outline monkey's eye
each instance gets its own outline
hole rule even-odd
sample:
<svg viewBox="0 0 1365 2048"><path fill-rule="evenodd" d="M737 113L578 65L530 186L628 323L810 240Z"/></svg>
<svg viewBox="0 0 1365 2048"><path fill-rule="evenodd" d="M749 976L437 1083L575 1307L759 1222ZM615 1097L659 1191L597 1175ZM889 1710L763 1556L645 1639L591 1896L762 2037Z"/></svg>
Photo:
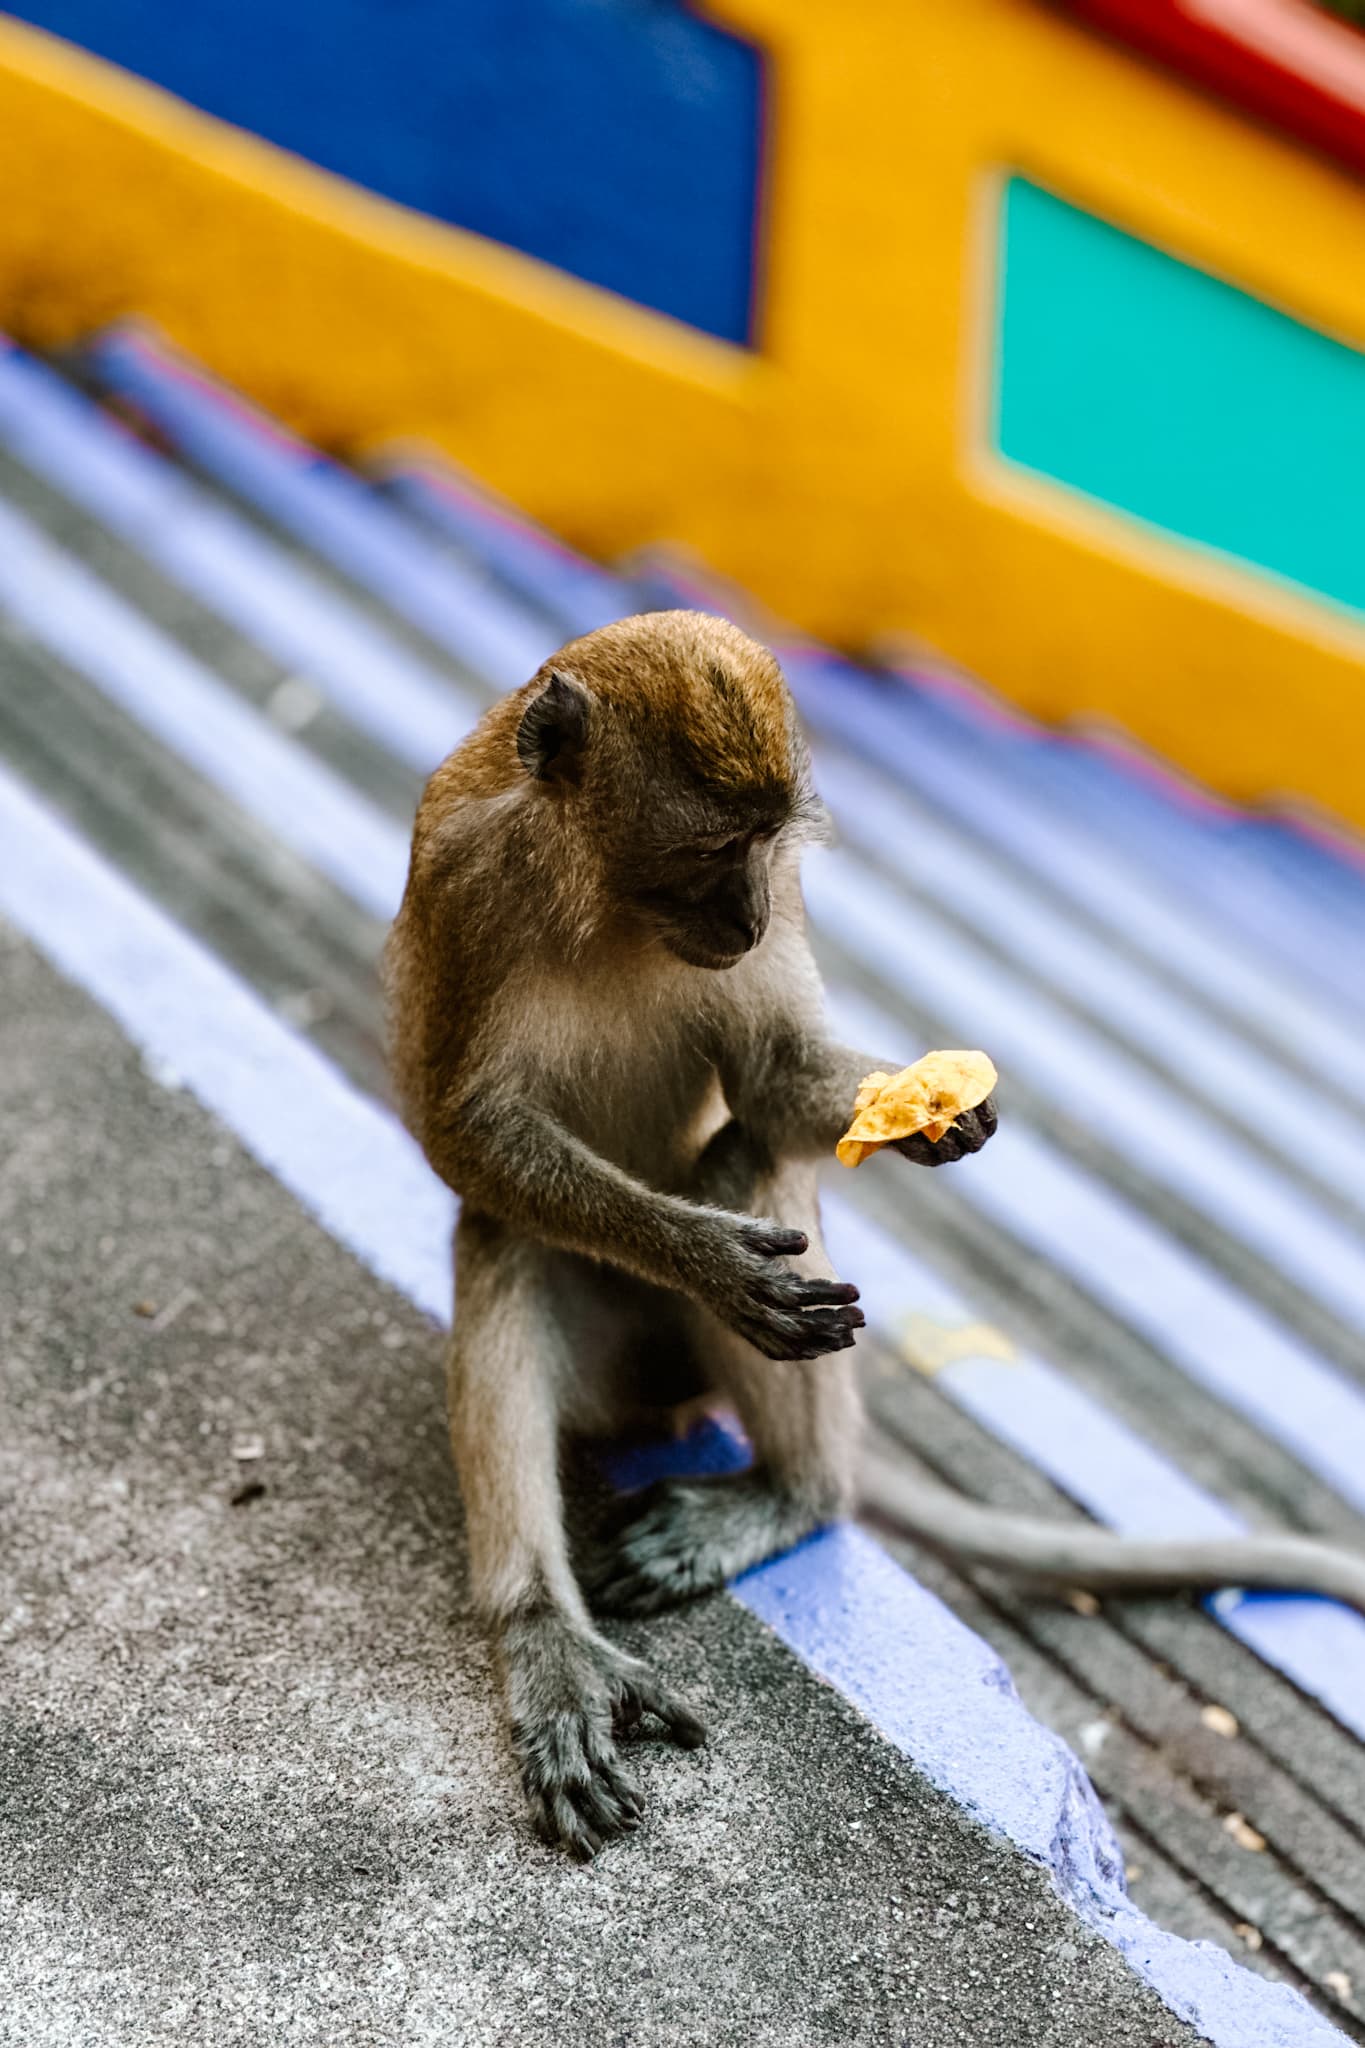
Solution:
<svg viewBox="0 0 1365 2048"><path fill-rule="evenodd" d="M719 844L693 847L690 851L692 858L701 861L715 861L732 852L740 843L739 837L733 837Z"/></svg>

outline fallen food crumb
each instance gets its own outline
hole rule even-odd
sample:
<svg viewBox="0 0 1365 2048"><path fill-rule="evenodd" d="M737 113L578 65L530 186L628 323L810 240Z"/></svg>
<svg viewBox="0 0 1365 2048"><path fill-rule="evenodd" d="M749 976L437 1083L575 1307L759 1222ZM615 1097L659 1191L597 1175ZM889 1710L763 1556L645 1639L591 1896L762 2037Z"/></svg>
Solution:
<svg viewBox="0 0 1365 2048"><path fill-rule="evenodd" d="M1200 1721L1204 1727L1221 1736L1230 1739L1238 1735L1240 1731L1240 1725L1235 1715L1223 1706L1215 1704L1207 1704L1200 1711Z"/></svg>
<svg viewBox="0 0 1365 2048"><path fill-rule="evenodd" d="M1263 1851L1266 1847L1266 1839L1252 1827L1240 1813L1233 1812L1224 1817L1223 1829L1244 1849L1254 1852Z"/></svg>

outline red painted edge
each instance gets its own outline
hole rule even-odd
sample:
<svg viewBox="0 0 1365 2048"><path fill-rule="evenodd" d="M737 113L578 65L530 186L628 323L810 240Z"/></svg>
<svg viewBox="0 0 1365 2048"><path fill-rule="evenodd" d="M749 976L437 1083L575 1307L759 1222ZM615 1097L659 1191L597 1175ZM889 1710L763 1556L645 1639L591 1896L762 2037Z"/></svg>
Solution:
<svg viewBox="0 0 1365 2048"><path fill-rule="evenodd" d="M1087 21L1165 63L1248 112L1266 120L1365 176L1365 101L1357 86L1365 37L1353 26L1294 0L1225 0L1216 21L1176 0L1052 0L1061 12ZM1266 21L1283 28L1280 53L1272 55L1261 43ZM1322 76L1340 66L1340 85ZM1291 53L1301 51L1308 62L1299 70Z"/></svg>

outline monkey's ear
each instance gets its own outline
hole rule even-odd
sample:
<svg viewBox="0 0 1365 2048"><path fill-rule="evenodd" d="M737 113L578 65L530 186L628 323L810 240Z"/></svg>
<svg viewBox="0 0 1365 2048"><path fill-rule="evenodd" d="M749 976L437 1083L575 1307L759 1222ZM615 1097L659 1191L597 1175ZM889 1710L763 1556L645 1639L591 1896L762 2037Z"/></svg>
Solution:
<svg viewBox="0 0 1365 2048"><path fill-rule="evenodd" d="M540 780L577 781L588 730L589 702L586 691L562 673L552 672L546 686L533 698L523 714L517 732L516 745L519 758L530 776Z"/></svg>

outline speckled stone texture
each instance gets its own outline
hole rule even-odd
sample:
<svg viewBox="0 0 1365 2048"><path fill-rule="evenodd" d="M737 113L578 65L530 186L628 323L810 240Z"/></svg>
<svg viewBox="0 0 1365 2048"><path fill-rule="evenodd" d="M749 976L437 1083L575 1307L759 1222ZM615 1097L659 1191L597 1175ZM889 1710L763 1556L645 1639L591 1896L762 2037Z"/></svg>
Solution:
<svg viewBox="0 0 1365 2048"><path fill-rule="evenodd" d="M0 2040L9 2048L281 2048L568 2043L594 2048L815 2048L1173 2048L1196 2040L1059 1901L1046 1874L974 1824L727 1597L628 1633L709 1717L711 1746L692 1756L648 1746L639 1759L650 1806L643 1833L580 1869L540 1848L523 1820L484 1648L466 1615L460 1518L442 1430L438 1333L327 1238L190 1098L149 1075L109 1021L0 927L0 1685Z"/></svg>

